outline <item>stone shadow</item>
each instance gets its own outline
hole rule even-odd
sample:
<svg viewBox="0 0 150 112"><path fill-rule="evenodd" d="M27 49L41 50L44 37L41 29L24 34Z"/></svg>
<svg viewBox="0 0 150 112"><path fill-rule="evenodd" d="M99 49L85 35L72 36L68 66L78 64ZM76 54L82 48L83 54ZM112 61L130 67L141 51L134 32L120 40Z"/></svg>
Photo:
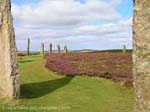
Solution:
<svg viewBox="0 0 150 112"><path fill-rule="evenodd" d="M21 97L24 98L29 99L38 98L46 95L58 89L63 87L69 83L74 77L72 76L66 76L66 77L54 80L50 80L42 82L33 83L23 84L21 86Z"/></svg>
<svg viewBox="0 0 150 112"><path fill-rule="evenodd" d="M24 63L33 62L35 60L19 60L20 63Z"/></svg>

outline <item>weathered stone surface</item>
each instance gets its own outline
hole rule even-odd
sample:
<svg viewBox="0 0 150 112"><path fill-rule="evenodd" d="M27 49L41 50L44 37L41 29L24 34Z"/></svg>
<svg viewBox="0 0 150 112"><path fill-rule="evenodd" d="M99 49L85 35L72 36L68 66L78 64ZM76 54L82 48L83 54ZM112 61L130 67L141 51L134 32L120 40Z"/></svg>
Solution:
<svg viewBox="0 0 150 112"><path fill-rule="evenodd" d="M3 97L8 97L12 99L17 98L19 98L20 94L20 88L19 75L17 63L16 47L15 42L14 30L12 22L11 8L10 1L8 0L0 0L0 93L1 93Z"/></svg>
<svg viewBox="0 0 150 112"><path fill-rule="evenodd" d="M133 68L134 80L135 98L135 112L150 112L150 0L134 0L135 5L134 8L134 23L133 28L134 40L134 44L133 61Z"/></svg>
<svg viewBox="0 0 150 112"><path fill-rule="evenodd" d="M44 43L41 43L41 54L44 55Z"/></svg>
<svg viewBox="0 0 150 112"><path fill-rule="evenodd" d="M52 53L52 44L50 44L49 47L49 53Z"/></svg>
<svg viewBox="0 0 150 112"><path fill-rule="evenodd" d="M60 53L60 45L58 43L57 48L57 53Z"/></svg>
<svg viewBox="0 0 150 112"><path fill-rule="evenodd" d="M64 48L64 53L68 53L68 49L66 45Z"/></svg>
<svg viewBox="0 0 150 112"><path fill-rule="evenodd" d="M123 48L122 52L125 53L126 53L126 45L124 45Z"/></svg>
<svg viewBox="0 0 150 112"><path fill-rule="evenodd" d="M27 43L27 56L31 55L30 54L30 38L28 38Z"/></svg>

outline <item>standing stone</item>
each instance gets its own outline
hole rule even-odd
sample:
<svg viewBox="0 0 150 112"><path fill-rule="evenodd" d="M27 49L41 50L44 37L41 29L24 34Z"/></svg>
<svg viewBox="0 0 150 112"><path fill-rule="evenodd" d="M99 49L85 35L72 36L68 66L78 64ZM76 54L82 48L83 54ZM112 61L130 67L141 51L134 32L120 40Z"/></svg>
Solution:
<svg viewBox="0 0 150 112"><path fill-rule="evenodd" d="M68 49L66 45L64 48L64 53L68 53Z"/></svg>
<svg viewBox="0 0 150 112"><path fill-rule="evenodd" d="M44 43L41 43L41 54L44 55Z"/></svg>
<svg viewBox="0 0 150 112"><path fill-rule="evenodd" d="M11 5L10 0L0 0L0 92L2 95L2 97L5 97L13 99L18 98L19 98L20 94L20 85L19 74L17 62L17 55L16 51L15 38L12 18L11 11Z"/></svg>
<svg viewBox="0 0 150 112"><path fill-rule="evenodd" d="M134 0L134 5L135 3L134 10L134 23L133 27L134 43L133 62L133 68L134 80L135 98L135 112L150 112L150 0Z"/></svg>
<svg viewBox="0 0 150 112"><path fill-rule="evenodd" d="M28 37L27 44L27 56L31 55L30 54L30 39Z"/></svg>
<svg viewBox="0 0 150 112"><path fill-rule="evenodd" d="M49 53L52 53L52 44L50 44L49 47Z"/></svg>
<svg viewBox="0 0 150 112"><path fill-rule="evenodd" d="M60 53L60 45L57 45L57 53Z"/></svg>
<svg viewBox="0 0 150 112"><path fill-rule="evenodd" d="M126 45L124 45L123 48L122 52L125 53L126 53Z"/></svg>

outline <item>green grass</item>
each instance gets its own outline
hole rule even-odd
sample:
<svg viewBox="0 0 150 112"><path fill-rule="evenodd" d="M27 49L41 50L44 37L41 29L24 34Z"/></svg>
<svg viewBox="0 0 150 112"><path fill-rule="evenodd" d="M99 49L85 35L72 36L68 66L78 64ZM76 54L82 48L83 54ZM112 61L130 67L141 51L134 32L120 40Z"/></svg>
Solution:
<svg viewBox="0 0 150 112"><path fill-rule="evenodd" d="M34 55L29 57L24 57L19 61L19 65L21 77L21 81L22 85L21 87L22 97L21 99L13 101L5 100L7 99L2 99L0 102L1 107L0 112L133 112L132 108L133 106L133 89L124 87L109 80L98 78L82 76L70 77L62 76L55 73L53 73L47 70L44 66L45 62L43 58L38 55ZM21 109L21 107L23 108L25 109Z"/></svg>

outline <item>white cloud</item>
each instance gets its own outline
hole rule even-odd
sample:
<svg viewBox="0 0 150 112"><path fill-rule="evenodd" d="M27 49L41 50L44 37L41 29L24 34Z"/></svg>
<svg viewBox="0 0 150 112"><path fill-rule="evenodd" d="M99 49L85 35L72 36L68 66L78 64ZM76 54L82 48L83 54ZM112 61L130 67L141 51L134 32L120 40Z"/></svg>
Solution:
<svg viewBox="0 0 150 112"><path fill-rule="evenodd" d="M88 34L93 35L108 35L113 33L124 32L130 28L132 24L131 25L130 19L126 20L122 20L117 23L113 24L114 23L110 23L102 25L88 25L79 27L78 31L82 33L84 33L84 35L90 35Z"/></svg>
<svg viewBox="0 0 150 112"><path fill-rule="evenodd" d="M24 46L26 45L26 40L29 36L31 39L33 44L32 48L35 50L39 49L38 45L39 46L41 42L50 43L54 43L54 44L58 43L62 45L68 44L71 49L87 48L90 47L94 49L97 47L97 49L104 48L97 43L103 40L115 41L109 38L132 38L128 31L131 27L132 23L131 18L124 20L121 16L116 10L116 6L120 4L122 0L111 0L111 2L106 2L107 0L87 0L86 3L82 4L79 2L72 0L37 0L37 3L32 3L28 1L27 3L19 5L15 4L12 4L12 11L15 23L15 29L18 47L18 49L26 49L22 46L24 41ZM92 47L95 45L95 48ZM76 44L81 44L79 45Z"/></svg>
<svg viewBox="0 0 150 112"><path fill-rule="evenodd" d="M12 10L14 17L15 20L23 24L29 25L31 26L32 25L35 27L43 26L56 27L72 26L81 24L89 22L98 21L110 21L115 20L120 18L120 16L111 5L111 4L108 3L103 1L94 0L90 0L88 1L84 4L80 4L79 2L75 2L74 0L43 0L39 2L38 1L37 5L34 5L31 3L19 6L14 4L11 6L13 6Z"/></svg>
<svg viewBox="0 0 150 112"><path fill-rule="evenodd" d="M122 3L123 0L111 0L111 4L114 6L116 6Z"/></svg>

